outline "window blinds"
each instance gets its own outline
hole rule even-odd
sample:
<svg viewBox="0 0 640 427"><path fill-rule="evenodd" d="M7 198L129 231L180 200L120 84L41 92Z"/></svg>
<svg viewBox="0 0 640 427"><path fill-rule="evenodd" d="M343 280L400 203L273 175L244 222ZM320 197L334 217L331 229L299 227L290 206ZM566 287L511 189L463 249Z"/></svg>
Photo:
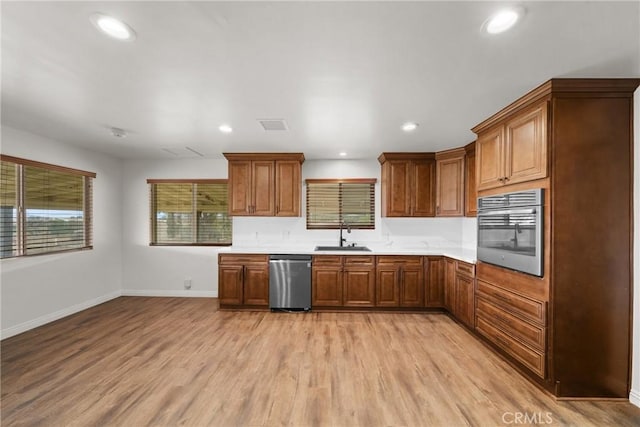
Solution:
<svg viewBox="0 0 640 427"><path fill-rule="evenodd" d="M92 244L92 181L94 173L76 170L2 155L0 171L0 245L2 258L26 255L34 255L67 250L89 248Z"/></svg>
<svg viewBox="0 0 640 427"><path fill-rule="evenodd" d="M306 184L307 192L306 196L307 202L307 229L338 229L341 223L345 223L355 229L375 229L375 179L344 179L340 180L328 179L307 179Z"/></svg>
<svg viewBox="0 0 640 427"><path fill-rule="evenodd" d="M227 180L147 180L150 185L151 223L151 245L230 245L232 240L232 223L228 213L228 203Z"/></svg>

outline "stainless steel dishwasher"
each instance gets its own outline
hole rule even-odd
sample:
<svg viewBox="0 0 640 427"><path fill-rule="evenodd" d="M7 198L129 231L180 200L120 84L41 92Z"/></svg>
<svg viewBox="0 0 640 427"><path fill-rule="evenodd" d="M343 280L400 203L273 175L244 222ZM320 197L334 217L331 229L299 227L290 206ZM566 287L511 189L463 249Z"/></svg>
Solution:
<svg viewBox="0 0 640 427"><path fill-rule="evenodd" d="M311 308L311 271L312 259L310 255L271 255L269 263L269 305L272 310L301 311L309 311Z"/></svg>

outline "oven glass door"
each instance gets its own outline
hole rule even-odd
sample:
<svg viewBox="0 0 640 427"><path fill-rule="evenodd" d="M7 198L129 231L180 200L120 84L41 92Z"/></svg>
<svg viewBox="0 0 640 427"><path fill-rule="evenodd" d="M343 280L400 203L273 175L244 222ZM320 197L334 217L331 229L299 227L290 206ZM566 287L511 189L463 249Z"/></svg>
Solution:
<svg viewBox="0 0 640 427"><path fill-rule="evenodd" d="M478 212L478 256L480 260L535 275L542 276L542 205L533 207L521 207L508 209L486 210Z"/></svg>

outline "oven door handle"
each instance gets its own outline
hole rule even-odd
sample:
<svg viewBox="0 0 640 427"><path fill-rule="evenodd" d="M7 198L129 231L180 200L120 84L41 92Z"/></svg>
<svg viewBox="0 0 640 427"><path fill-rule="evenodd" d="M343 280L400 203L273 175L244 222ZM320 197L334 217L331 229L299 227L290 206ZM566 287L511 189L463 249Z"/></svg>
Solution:
<svg viewBox="0 0 640 427"><path fill-rule="evenodd" d="M487 216L500 215L523 214L536 214L536 208L528 208L526 209L516 209L502 210L480 211L476 214L479 216Z"/></svg>

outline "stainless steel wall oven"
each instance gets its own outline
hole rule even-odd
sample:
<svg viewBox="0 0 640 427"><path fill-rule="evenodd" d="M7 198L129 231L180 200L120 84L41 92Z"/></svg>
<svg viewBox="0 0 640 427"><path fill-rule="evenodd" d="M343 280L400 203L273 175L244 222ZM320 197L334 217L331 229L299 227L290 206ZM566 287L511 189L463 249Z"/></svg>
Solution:
<svg viewBox="0 0 640 427"><path fill-rule="evenodd" d="M542 277L544 271L543 258L543 221L544 189L529 190L482 197L478 198L478 243L477 254L478 260L522 272Z"/></svg>

